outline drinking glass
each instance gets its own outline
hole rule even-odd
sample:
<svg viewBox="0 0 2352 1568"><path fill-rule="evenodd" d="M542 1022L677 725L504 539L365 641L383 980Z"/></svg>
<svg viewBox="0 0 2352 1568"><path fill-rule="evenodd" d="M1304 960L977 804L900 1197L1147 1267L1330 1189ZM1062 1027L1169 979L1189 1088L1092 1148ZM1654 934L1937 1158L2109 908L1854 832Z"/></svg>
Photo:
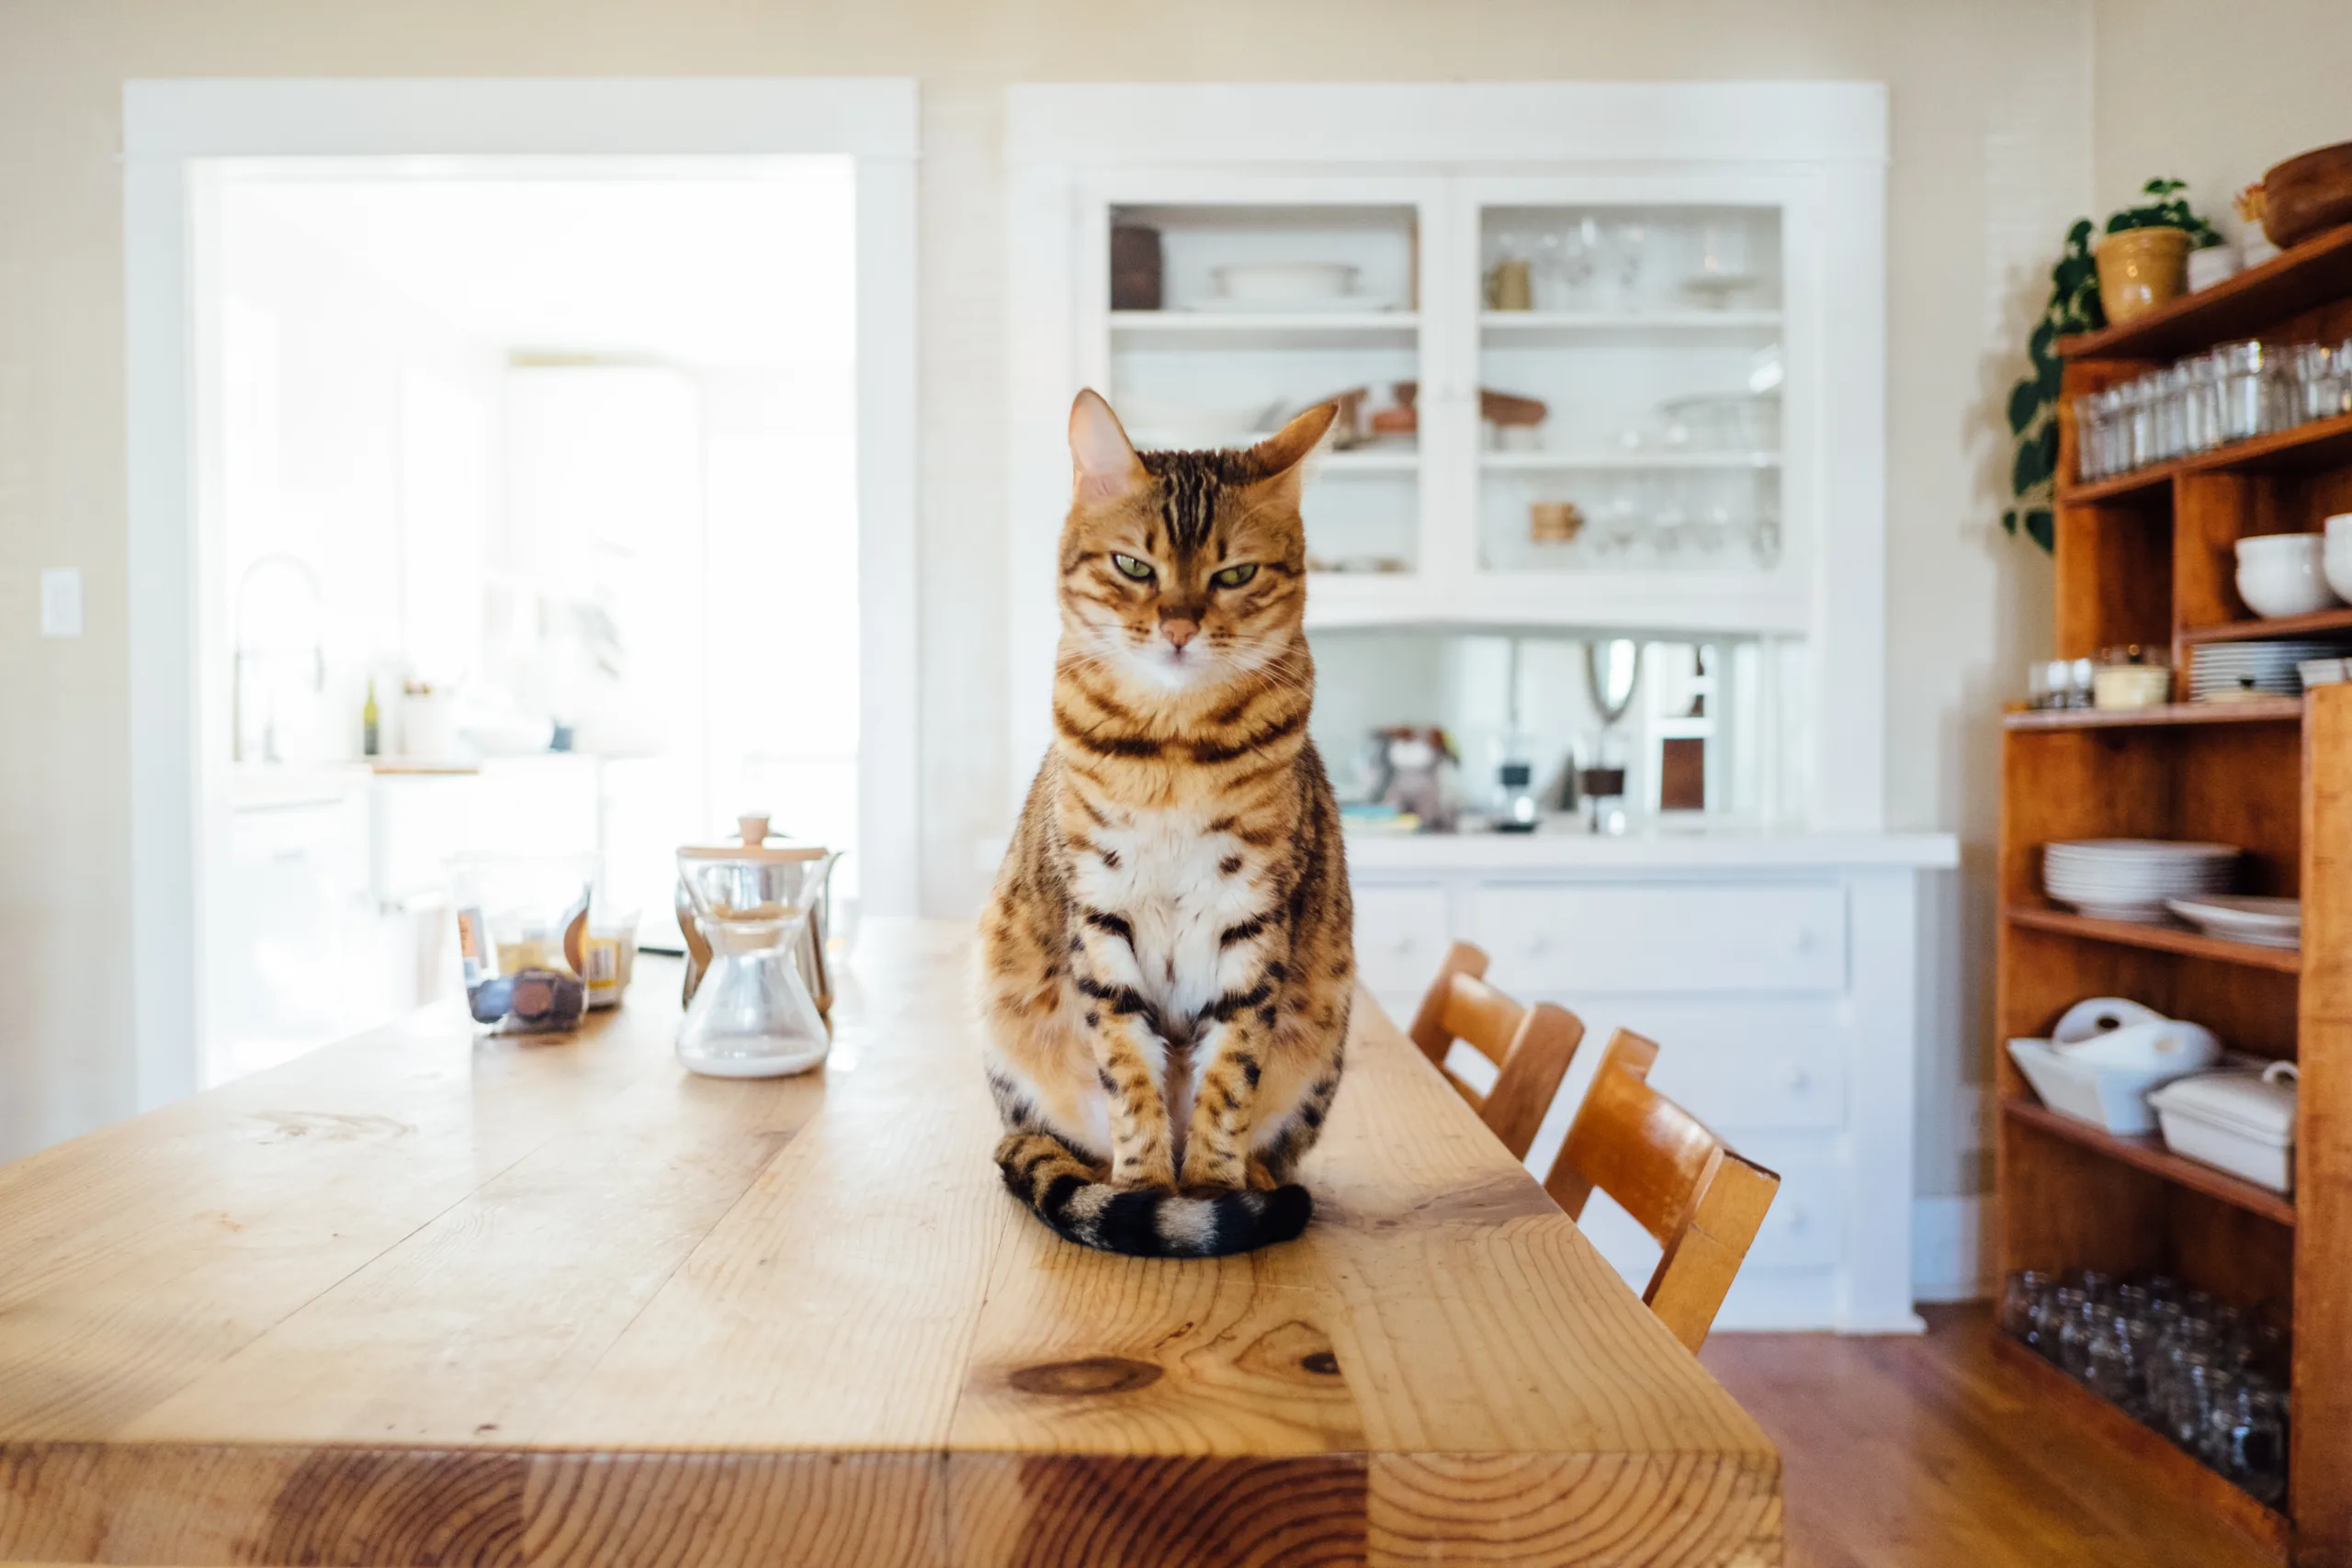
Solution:
<svg viewBox="0 0 2352 1568"><path fill-rule="evenodd" d="M2219 437L2222 442L2234 442L2261 434L2266 428L2267 360L2263 344L2255 340L2224 344L2213 350L2222 390Z"/></svg>
<svg viewBox="0 0 2352 1568"><path fill-rule="evenodd" d="M2081 1288L2062 1288L2058 1293L2057 1363L2071 1376L2081 1382L2088 1377L2091 1342L2095 1330L2094 1315L2098 1303Z"/></svg>
<svg viewBox="0 0 2352 1568"><path fill-rule="evenodd" d="M2144 1409L2143 1331L2127 1315L2103 1305L2095 1307L2093 1325L2087 1347L2086 1381L2091 1388L2117 1406L2137 1416Z"/></svg>
<svg viewBox="0 0 2352 1568"><path fill-rule="evenodd" d="M2077 480L2087 483L2106 477L2101 429L2101 394L2077 395L2072 401L2076 434Z"/></svg>
<svg viewBox="0 0 2352 1568"><path fill-rule="evenodd" d="M2000 1324L2003 1331L2018 1341L2038 1351L2043 1348L2039 1318L2045 1300L2055 1288L2054 1280L2047 1273L2032 1270L2011 1272L2007 1280L2000 1311Z"/></svg>
<svg viewBox="0 0 2352 1568"><path fill-rule="evenodd" d="M2206 1355L2198 1351L2181 1351L2175 1356L2166 1385L2166 1433L2178 1447L2198 1455L2205 1451L2207 1433L2212 1422L2214 1392L2221 1376Z"/></svg>
<svg viewBox="0 0 2352 1568"><path fill-rule="evenodd" d="M1643 288L1647 235L1645 224L1637 219L1617 220L1608 227L1606 275L1612 289L1614 305L1620 311L1634 312L1643 306Z"/></svg>
<svg viewBox="0 0 2352 1568"><path fill-rule="evenodd" d="M2335 373L2333 352L2324 344L2300 344L2290 346L2285 356L2290 389L2289 421L2297 423L2326 417L2333 412L2336 393Z"/></svg>
<svg viewBox="0 0 2352 1568"><path fill-rule="evenodd" d="M2215 1399L2209 1422L2204 1456L2211 1466L2261 1502L2274 1505L2284 1493L2287 1474L2288 1408L2284 1393L2256 1380L2238 1380Z"/></svg>

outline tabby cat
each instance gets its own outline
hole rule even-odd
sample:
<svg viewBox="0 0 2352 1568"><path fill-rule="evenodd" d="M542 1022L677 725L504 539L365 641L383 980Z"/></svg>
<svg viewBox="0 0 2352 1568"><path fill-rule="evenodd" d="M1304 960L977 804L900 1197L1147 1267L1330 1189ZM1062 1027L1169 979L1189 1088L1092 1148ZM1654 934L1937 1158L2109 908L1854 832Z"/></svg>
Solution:
<svg viewBox="0 0 2352 1568"><path fill-rule="evenodd" d="M1007 1186L1063 1237L1106 1251L1211 1257L1294 1238L1306 1224L1312 1202L1290 1175L1318 1136L1340 1080L1353 982L1351 905L1335 800L1307 731L1314 669L1302 626L1306 550L1299 505L1302 464L1336 417L1327 403L1249 450L1136 453L1108 404L1085 390L1069 418L1076 490L1059 545L1061 633L1053 696L1057 737L1035 778L982 921L981 970L989 1077L1007 1130L996 1156Z"/></svg>

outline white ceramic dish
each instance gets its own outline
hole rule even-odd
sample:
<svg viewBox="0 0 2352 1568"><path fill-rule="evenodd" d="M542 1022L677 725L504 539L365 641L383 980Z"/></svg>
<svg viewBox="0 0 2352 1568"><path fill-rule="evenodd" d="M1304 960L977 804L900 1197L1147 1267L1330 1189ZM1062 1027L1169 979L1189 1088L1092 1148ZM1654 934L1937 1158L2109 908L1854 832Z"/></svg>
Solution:
<svg viewBox="0 0 2352 1568"><path fill-rule="evenodd" d="M2094 705L2100 709L2125 709L2159 705L2170 699L2171 671L2163 666L2121 665L2096 670L2093 680Z"/></svg>
<svg viewBox="0 0 2352 1568"><path fill-rule="evenodd" d="M2236 585L2241 598L2258 615L2267 618L2311 614L2343 604L2328 581L2323 569L2324 537L2316 534L2301 533L2249 536L2236 541Z"/></svg>
<svg viewBox="0 0 2352 1568"><path fill-rule="evenodd" d="M2352 513L2332 514L2324 524L2324 546L2323 562L2324 572L2331 587L2341 596L2352 601Z"/></svg>
<svg viewBox="0 0 2352 1568"><path fill-rule="evenodd" d="M2161 840L2114 840L2057 842L2046 846L2042 869L2042 888L2052 899L2092 917L2140 923L2165 923L2165 901L2169 897L2226 890L2234 875L2239 852L2232 846Z"/></svg>
<svg viewBox="0 0 2352 1568"><path fill-rule="evenodd" d="M2300 947L2301 901L2290 898L2209 894L2166 899L2166 909L2211 936L2224 940L2290 949Z"/></svg>
<svg viewBox="0 0 2352 1568"><path fill-rule="evenodd" d="M2097 1125L2117 1135L2136 1135L2154 1131L2158 1122L2148 1102L2148 1093L2183 1074L2168 1066L2138 1068L2107 1066L2069 1058L2047 1040L2012 1039L2007 1043L2009 1054L2044 1105L2060 1113Z"/></svg>
<svg viewBox="0 0 2352 1568"><path fill-rule="evenodd" d="M1353 297L1361 268L1349 264L1299 261L1222 265L1209 269L1222 301L1267 309L1301 308Z"/></svg>
<svg viewBox="0 0 2352 1568"><path fill-rule="evenodd" d="M2058 1042L2053 1048L2066 1061L2096 1066L2134 1070L2169 1069L2181 1074L2205 1070L2220 1059L2222 1051L2218 1038L2203 1027L2186 1021L2158 1019L2106 1032L2076 1043Z"/></svg>
<svg viewBox="0 0 2352 1568"><path fill-rule="evenodd" d="M2297 1094L2293 1064L2274 1063L2258 1074L2233 1071L2183 1077L2150 1094L2167 1147L2177 1154L2220 1168L2281 1194L2292 1192Z"/></svg>
<svg viewBox="0 0 2352 1568"><path fill-rule="evenodd" d="M2352 660L2339 657L2301 660L2296 667L2301 685L2307 689L2319 685L2341 683L2352 677Z"/></svg>

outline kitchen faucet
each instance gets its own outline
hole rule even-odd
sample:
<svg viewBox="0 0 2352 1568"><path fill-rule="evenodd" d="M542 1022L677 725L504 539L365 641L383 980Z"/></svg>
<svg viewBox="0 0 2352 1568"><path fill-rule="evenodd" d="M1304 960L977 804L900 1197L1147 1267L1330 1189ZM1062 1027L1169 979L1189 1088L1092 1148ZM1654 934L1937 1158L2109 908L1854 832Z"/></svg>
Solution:
<svg viewBox="0 0 2352 1568"><path fill-rule="evenodd" d="M249 641L244 622L247 595L255 577L266 568L290 568L303 584L310 601L311 691L323 692L324 675L323 639L319 626L323 592L316 571L308 562L292 553L277 552L256 558L241 573L233 593L232 619L233 635L232 711L233 761L279 761L274 700L264 721L262 758L250 760L245 754L245 690L250 664L273 657L276 651L268 643Z"/></svg>

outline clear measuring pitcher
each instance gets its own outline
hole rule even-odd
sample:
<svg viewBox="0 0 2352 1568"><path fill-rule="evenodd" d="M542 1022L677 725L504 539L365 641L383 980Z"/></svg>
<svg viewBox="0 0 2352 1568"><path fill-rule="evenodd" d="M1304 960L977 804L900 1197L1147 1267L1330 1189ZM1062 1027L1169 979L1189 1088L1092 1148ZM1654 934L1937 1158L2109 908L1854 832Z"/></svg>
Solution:
<svg viewBox="0 0 2352 1568"><path fill-rule="evenodd" d="M678 1058L691 1070L710 1076L745 1077L783 1076L806 1071L823 1063L831 1045L828 1026L804 980L799 954L834 855L815 847L744 845L680 850L679 873L699 931L711 948L710 965L688 1004L677 1043Z"/></svg>

